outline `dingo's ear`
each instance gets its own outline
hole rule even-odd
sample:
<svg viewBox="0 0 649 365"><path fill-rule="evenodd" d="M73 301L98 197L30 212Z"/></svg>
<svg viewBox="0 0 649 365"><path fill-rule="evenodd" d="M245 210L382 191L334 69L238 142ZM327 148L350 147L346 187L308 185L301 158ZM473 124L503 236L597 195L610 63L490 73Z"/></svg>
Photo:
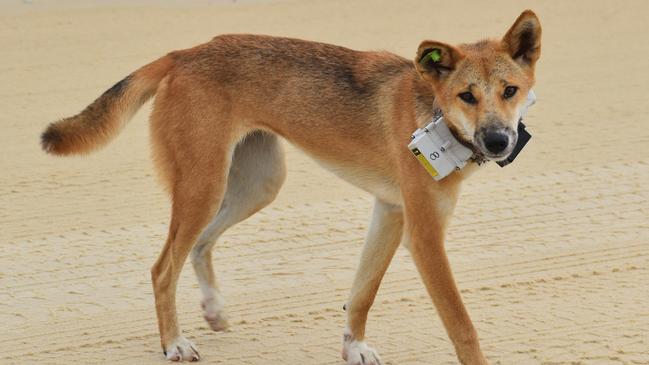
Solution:
<svg viewBox="0 0 649 365"><path fill-rule="evenodd" d="M460 51L452 46L443 43L432 41L423 41L419 46L415 63L416 68L422 78L427 79L431 81L436 82L444 78L455 69L456 63L464 57Z"/></svg>
<svg viewBox="0 0 649 365"><path fill-rule="evenodd" d="M518 17L513 25L502 39L503 46L515 61L525 67L533 68L540 55L541 49L541 37L542 31L539 19L532 10L526 10Z"/></svg>

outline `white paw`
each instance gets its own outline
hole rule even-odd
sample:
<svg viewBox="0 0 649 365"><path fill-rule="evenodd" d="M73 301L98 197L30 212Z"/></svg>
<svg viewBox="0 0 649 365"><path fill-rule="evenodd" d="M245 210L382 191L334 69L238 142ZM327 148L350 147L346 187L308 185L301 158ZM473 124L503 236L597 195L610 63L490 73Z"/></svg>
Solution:
<svg viewBox="0 0 649 365"><path fill-rule="evenodd" d="M200 355L197 350L195 345L192 342L181 336L178 336L172 343L166 347L165 352L165 356L167 360L172 361L192 361L192 362L200 360Z"/></svg>
<svg viewBox="0 0 649 365"><path fill-rule="evenodd" d="M344 341L342 355L343 359L347 362L347 365L382 365L380 358L375 350L367 345L362 341Z"/></svg>
<svg viewBox="0 0 649 365"><path fill-rule="evenodd" d="M226 330L229 326L228 319L223 310L223 306L218 301L212 300L205 300L201 303L203 310L203 316L206 321L210 327L214 331L222 331Z"/></svg>

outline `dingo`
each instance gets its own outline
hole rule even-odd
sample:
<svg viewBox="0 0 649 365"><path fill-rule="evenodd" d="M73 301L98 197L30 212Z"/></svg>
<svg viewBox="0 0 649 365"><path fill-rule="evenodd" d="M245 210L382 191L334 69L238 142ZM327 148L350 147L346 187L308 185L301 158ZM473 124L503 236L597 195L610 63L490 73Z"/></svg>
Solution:
<svg viewBox="0 0 649 365"><path fill-rule="evenodd" d="M348 302L342 354L348 364L380 365L378 353L365 344L365 322L381 280L401 240L406 242L462 364L487 364L475 330L459 294L444 249L444 234L458 197L461 182L478 166L475 162L439 181L434 181L407 148L412 132L429 122L435 108L441 109L453 134L483 159L498 161L507 158L517 141L517 127L528 92L533 85L535 64L540 55L541 25L533 11L523 12L502 39L453 46L435 41L421 42L414 62L386 52L362 52L331 45L292 39L250 35L222 35L205 44L169 54L137 70L104 93L78 115L51 124L42 135L42 148L49 153L59 155L87 153L110 142L145 101L156 95L150 123L153 153L159 174L172 197L172 212L167 242L151 271L162 347L168 360L199 360L197 348L181 335L176 315L175 295L178 276L189 253L203 294L204 317L215 331L227 327L222 298L214 277L210 250L222 232L271 203L285 180L285 165L279 135L343 178L377 197L372 220Z"/></svg>

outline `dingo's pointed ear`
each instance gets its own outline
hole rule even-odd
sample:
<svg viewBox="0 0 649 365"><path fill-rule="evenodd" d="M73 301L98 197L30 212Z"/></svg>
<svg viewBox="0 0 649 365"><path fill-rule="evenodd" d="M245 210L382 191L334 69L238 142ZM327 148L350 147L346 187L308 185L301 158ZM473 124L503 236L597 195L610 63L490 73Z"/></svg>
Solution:
<svg viewBox="0 0 649 365"><path fill-rule="evenodd" d="M504 47L515 61L525 67L529 67L533 68L540 55L541 49L541 37L542 31L539 19L534 12L530 10L526 10L519 16L513 25L502 39L502 43Z"/></svg>
<svg viewBox="0 0 649 365"><path fill-rule="evenodd" d="M415 63L416 68L422 78L434 81L438 81L442 79L455 69L456 63L464 57L460 51L452 46L443 43L432 41L423 41L419 46Z"/></svg>

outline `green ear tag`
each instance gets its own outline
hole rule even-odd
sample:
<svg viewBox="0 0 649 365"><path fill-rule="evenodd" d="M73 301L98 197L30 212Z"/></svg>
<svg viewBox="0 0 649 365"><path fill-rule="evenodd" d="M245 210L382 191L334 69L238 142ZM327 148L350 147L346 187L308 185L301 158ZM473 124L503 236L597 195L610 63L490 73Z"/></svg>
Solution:
<svg viewBox="0 0 649 365"><path fill-rule="evenodd" d="M441 50L439 49L433 49L429 54L429 58L435 63L439 62L441 59Z"/></svg>

